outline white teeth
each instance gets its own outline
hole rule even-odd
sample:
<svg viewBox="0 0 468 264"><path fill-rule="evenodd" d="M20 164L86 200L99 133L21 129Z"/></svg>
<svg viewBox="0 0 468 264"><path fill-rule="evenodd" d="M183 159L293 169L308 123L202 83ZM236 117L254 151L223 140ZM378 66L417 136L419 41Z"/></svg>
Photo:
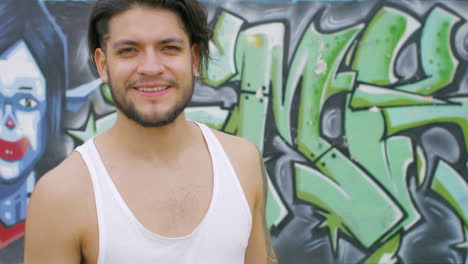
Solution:
<svg viewBox="0 0 468 264"><path fill-rule="evenodd" d="M158 91L163 90L168 88L170 86L161 86L159 87L150 87L138 88L139 91L147 92Z"/></svg>

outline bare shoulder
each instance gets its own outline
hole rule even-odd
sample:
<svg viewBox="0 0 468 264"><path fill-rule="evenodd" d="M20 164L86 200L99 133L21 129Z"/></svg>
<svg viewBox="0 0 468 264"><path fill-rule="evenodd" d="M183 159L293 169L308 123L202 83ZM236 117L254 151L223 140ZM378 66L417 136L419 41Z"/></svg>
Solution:
<svg viewBox="0 0 468 264"><path fill-rule="evenodd" d="M87 177L88 173L86 166L79 153L74 152L56 167L41 177L34 190L32 195L32 199L37 198L39 199L44 196L48 197L47 201L51 198L60 198L58 202L65 202L72 201L79 196L83 195L83 190L88 183Z"/></svg>
<svg viewBox="0 0 468 264"><path fill-rule="evenodd" d="M261 163L260 153L256 145L246 139L228 134L215 130L213 130L215 135L223 146L224 150L232 162L255 172L259 169L260 161Z"/></svg>
<svg viewBox="0 0 468 264"><path fill-rule="evenodd" d="M86 166L79 153L74 152L56 167L42 176L35 187L31 197L30 204L28 211L27 221L33 221L36 219L48 218L53 222L52 218L56 215L62 219L67 218L68 223L72 224L77 220L82 220L81 214L85 208L93 198L93 194L92 183ZM35 208L42 212L50 211L46 214L33 214Z"/></svg>
<svg viewBox="0 0 468 264"><path fill-rule="evenodd" d="M26 221L25 242L25 260L37 263L57 263L49 256L60 256L57 258L62 259L72 256L77 260L79 257L79 252L82 235L84 231L84 226L89 220L89 214L92 196L92 184L86 167L79 153L74 152L58 166L47 173L39 180L33 192L29 203ZM61 258L62 254L66 254L66 257ZM53 247L55 250L48 250Z"/></svg>

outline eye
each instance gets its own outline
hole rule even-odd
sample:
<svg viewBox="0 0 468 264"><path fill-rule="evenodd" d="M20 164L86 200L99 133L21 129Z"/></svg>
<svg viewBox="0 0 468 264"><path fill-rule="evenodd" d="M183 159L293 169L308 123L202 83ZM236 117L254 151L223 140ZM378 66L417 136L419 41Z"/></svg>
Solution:
<svg viewBox="0 0 468 264"><path fill-rule="evenodd" d="M164 48L168 49L173 50L180 50L180 48L176 46L167 46Z"/></svg>
<svg viewBox="0 0 468 264"><path fill-rule="evenodd" d="M117 51L118 54L121 55L128 55L133 53L137 51L133 48L129 48L131 47L127 48L124 48Z"/></svg>
<svg viewBox="0 0 468 264"><path fill-rule="evenodd" d="M171 53L176 53L182 50L181 49L181 48L177 46L166 46L162 49L165 51Z"/></svg>
<svg viewBox="0 0 468 264"><path fill-rule="evenodd" d="M27 108L34 108L38 104L36 100L31 98L23 98L19 100L19 104L24 107Z"/></svg>

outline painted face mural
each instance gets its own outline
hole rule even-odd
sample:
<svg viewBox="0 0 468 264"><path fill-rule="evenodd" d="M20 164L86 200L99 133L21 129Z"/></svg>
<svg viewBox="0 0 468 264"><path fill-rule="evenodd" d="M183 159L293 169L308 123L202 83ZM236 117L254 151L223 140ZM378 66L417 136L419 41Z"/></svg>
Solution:
<svg viewBox="0 0 468 264"><path fill-rule="evenodd" d="M71 150L63 151L61 127L62 104L65 92L68 86L66 43L64 35L46 8L42 1L32 0L1 0L0 6L0 168L0 263L21 263L22 238L24 231L26 214L30 195L37 181L42 175L60 162Z"/></svg>
<svg viewBox="0 0 468 264"><path fill-rule="evenodd" d="M29 173L44 151L44 137L46 126L45 118L46 108L46 96L45 79L27 46L23 41L19 41L3 54L0 59L0 182L7 184L14 181L26 173Z"/></svg>
<svg viewBox="0 0 468 264"><path fill-rule="evenodd" d="M249 139L262 151L268 173L267 222L280 263L302 264L319 263L468 263L468 1L448 0L314 1L264 0L226 1L204 0L215 35L210 44L212 60L201 81L196 83L191 103L185 110L186 117L222 131ZM37 179L59 162L59 158L51 161L51 155L62 150L66 152L108 129L116 119L114 103L110 91L90 71L85 43L87 18L93 1L0 0L0 263L22 263L22 231L29 193ZM115 68L111 70L114 83L126 76ZM70 145L55 140L61 137L70 138ZM61 30L67 34L67 45L61 38ZM66 104L61 103L66 92Z"/></svg>

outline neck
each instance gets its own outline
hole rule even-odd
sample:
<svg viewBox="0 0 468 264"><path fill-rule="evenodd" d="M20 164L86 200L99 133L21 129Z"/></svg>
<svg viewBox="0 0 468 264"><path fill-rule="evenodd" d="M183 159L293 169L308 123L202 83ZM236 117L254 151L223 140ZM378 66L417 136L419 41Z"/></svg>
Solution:
<svg viewBox="0 0 468 264"><path fill-rule="evenodd" d="M180 153L192 142L194 133L195 124L186 120L183 112L171 123L165 126L157 127L144 127L134 121L129 119L117 110L117 120L113 127L99 139L103 141L116 150L133 155L133 157L145 160L148 159L156 159L172 157L176 156Z"/></svg>

